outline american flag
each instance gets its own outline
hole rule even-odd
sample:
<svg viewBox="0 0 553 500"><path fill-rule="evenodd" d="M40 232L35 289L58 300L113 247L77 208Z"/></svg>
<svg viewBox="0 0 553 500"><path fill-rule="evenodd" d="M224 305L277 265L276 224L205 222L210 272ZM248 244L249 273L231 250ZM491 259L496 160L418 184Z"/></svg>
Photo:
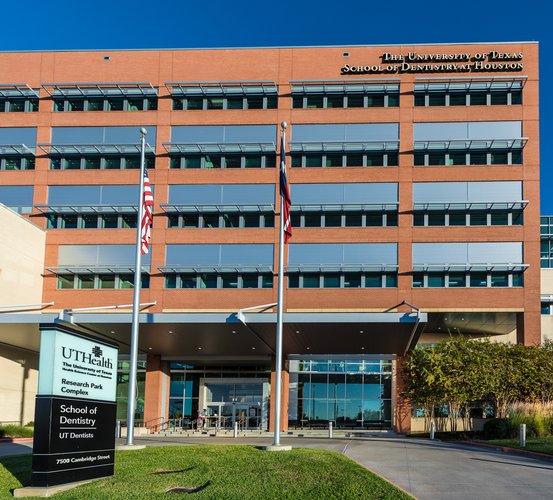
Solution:
<svg viewBox="0 0 553 500"><path fill-rule="evenodd" d="M284 233L284 243L287 243L292 234L292 227L290 213L291 200L289 187L287 182L285 158L286 158L285 151L285 147L284 134L281 135L281 152L280 175L280 194L283 199L283 211L280 217L283 217Z"/></svg>
<svg viewBox="0 0 553 500"><path fill-rule="evenodd" d="M143 213L141 223L141 254L143 255L149 252L150 229L152 224L153 218L152 208L154 204L153 195L150 182L146 168L144 169L143 184L143 194L142 205Z"/></svg>

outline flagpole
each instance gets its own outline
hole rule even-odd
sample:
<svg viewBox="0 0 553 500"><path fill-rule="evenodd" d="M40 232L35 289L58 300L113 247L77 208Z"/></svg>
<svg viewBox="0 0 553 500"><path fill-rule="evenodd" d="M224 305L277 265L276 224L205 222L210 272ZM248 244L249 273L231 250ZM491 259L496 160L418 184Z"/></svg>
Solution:
<svg viewBox="0 0 553 500"><path fill-rule="evenodd" d="M283 273L284 251L284 198L281 193L280 200L279 247L278 270L277 315L276 348L275 394L274 415L274 446L280 446L281 408L282 370L282 345L283 313ZM281 149L285 149L285 144L287 123L283 121L281 124ZM285 163L285 151L281 150L281 162ZM285 168L285 164L279 168Z"/></svg>
<svg viewBox="0 0 553 500"><path fill-rule="evenodd" d="M133 298L132 323L129 380L127 422L127 430L126 445L129 446L133 445L134 439L134 418L136 403L137 371L138 346L139 326L139 311L141 280L141 225L144 208L143 204L144 188L145 156L145 144L147 132L145 128L140 128L141 140L141 153L140 162L139 193L137 218L136 247Z"/></svg>

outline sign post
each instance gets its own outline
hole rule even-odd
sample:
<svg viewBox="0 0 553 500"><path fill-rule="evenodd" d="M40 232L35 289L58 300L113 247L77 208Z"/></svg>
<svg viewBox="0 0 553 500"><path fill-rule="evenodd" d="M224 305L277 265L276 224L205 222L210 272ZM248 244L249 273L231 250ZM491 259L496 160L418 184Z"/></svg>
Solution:
<svg viewBox="0 0 553 500"><path fill-rule="evenodd" d="M118 349L117 345L57 324L40 326L41 333L38 392L35 411L35 429L32 464L32 487L48 487L114 475L117 365Z"/></svg>

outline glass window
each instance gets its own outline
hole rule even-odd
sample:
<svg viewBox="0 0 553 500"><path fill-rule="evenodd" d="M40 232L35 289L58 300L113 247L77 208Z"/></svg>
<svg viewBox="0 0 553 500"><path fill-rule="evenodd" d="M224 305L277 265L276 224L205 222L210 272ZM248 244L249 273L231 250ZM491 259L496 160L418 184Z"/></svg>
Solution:
<svg viewBox="0 0 553 500"><path fill-rule="evenodd" d="M515 287L522 287L523 285L523 273L521 272L516 272L512 274L512 286Z"/></svg>
<svg viewBox="0 0 553 500"><path fill-rule="evenodd" d="M347 107L350 108L359 108L364 107L364 96L362 95L349 94L347 97ZM381 96L382 102L382 107L383 105L383 96Z"/></svg>
<svg viewBox="0 0 553 500"><path fill-rule="evenodd" d="M111 289L115 288L115 275L101 275L98 277L99 281L99 288L106 289Z"/></svg>
<svg viewBox="0 0 553 500"><path fill-rule="evenodd" d="M446 157L445 153L432 153L428 154L428 165L435 166L441 166L446 164Z"/></svg>
<svg viewBox="0 0 553 500"><path fill-rule="evenodd" d="M305 274L303 277L303 288L319 288L320 284L319 274L310 275L312 274Z"/></svg>
<svg viewBox="0 0 553 500"><path fill-rule="evenodd" d="M367 106L370 107L384 107L384 102L385 98L384 95L373 94L369 94L366 96L367 102ZM388 96L389 100L388 104L390 107L390 97L392 101L392 103L395 96L391 95L392 96ZM351 107L353 106L348 106Z"/></svg>
<svg viewBox="0 0 553 500"><path fill-rule="evenodd" d="M238 288L238 274L230 273L228 274L222 274L222 284L223 288Z"/></svg>
<svg viewBox="0 0 553 500"><path fill-rule="evenodd" d="M381 153L367 153L366 157L367 165L368 166L383 166L384 164L384 155ZM393 163L388 162L388 165L393 165Z"/></svg>
<svg viewBox="0 0 553 500"><path fill-rule="evenodd" d="M325 167L341 167L343 164L343 156L340 154L327 154L325 158ZM360 165L359 163L357 166L361 166L362 164L362 160ZM357 159L359 158L357 155Z"/></svg>
<svg viewBox="0 0 553 500"><path fill-rule="evenodd" d="M445 224L445 213L441 212L435 213L437 212L430 212L428 215L428 225L431 226L444 226Z"/></svg>
<svg viewBox="0 0 553 500"><path fill-rule="evenodd" d="M120 169L121 167L121 158L119 157L105 157L104 160L104 168L107 169Z"/></svg>
<svg viewBox="0 0 553 500"><path fill-rule="evenodd" d="M306 98L307 105L305 106L308 108L322 108L323 106L323 96L321 95L308 95Z"/></svg>
<svg viewBox="0 0 553 500"><path fill-rule="evenodd" d="M413 273L412 285L414 289L415 288L423 287L424 285L424 274L422 273Z"/></svg>
<svg viewBox="0 0 553 500"><path fill-rule="evenodd" d="M347 212L345 218L346 216L346 226L349 227L357 227L362 226L362 213L353 213Z"/></svg>
<svg viewBox="0 0 553 500"><path fill-rule="evenodd" d="M208 97L207 100L207 109L223 109L224 98L220 97Z"/></svg>
<svg viewBox="0 0 553 500"><path fill-rule="evenodd" d="M487 225L487 212L471 212L470 215L470 225L473 226L483 226Z"/></svg>
<svg viewBox="0 0 553 500"><path fill-rule="evenodd" d="M470 104L471 106L478 105L486 105L487 103L487 94L485 93L471 93L470 96Z"/></svg>
<svg viewBox="0 0 553 500"><path fill-rule="evenodd" d="M487 163L487 153L483 153L471 152L470 155L470 164L473 165L486 165Z"/></svg>
<svg viewBox="0 0 553 500"><path fill-rule="evenodd" d="M462 152L450 152L448 158L448 164L451 165L466 165L467 163L466 157L466 153Z"/></svg>
<svg viewBox="0 0 553 500"><path fill-rule="evenodd" d="M494 165L502 164L507 165L508 163L508 154L509 153L505 152L492 151L491 154L491 164Z"/></svg>
<svg viewBox="0 0 553 500"><path fill-rule="evenodd" d="M134 287L134 276L130 274L119 275L119 288L124 289L130 289Z"/></svg>
<svg viewBox="0 0 553 500"><path fill-rule="evenodd" d="M446 94L430 93L428 97L429 106L445 106L445 100Z"/></svg>
<svg viewBox="0 0 553 500"><path fill-rule="evenodd" d="M381 288L382 286L382 275L379 273L367 273L365 276L365 287L368 288Z"/></svg>
<svg viewBox="0 0 553 500"><path fill-rule="evenodd" d="M102 98L89 98L87 102L87 110L90 111L103 111L104 107L104 99Z"/></svg>
<svg viewBox="0 0 553 500"><path fill-rule="evenodd" d="M241 156L226 156L225 159L225 167L228 168L241 168Z"/></svg>
<svg viewBox="0 0 553 500"><path fill-rule="evenodd" d="M452 93L450 94L449 95L449 105L452 106L466 106L466 94L462 93Z"/></svg>
<svg viewBox="0 0 553 500"><path fill-rule="evenodd" d="M399 107L399 94L388 94L388 107Z"/></svg>
<svg viewBox="0 0 553 500"><path fill-rule="evenodd" d="M449 225L452 226L465 226L466 224L466 214L463 212L450 212L449 215Z"/></svg>
<svg viewBox="0 0 553 500"><path fill-rule="evenodd" d="M522 104L522 92L518 91L519 92L512 92L511 95L511 104L514 105L518 105Z"/></svg>
<svg viewBox="0 0 553 500"><path fill-rule="evenodd" d="M202 110L203 108L203 97L188 97L186 101L186 109L189 110Z"/></svg>
<svg viewBox="0 0 553 500"><path fill-rule="evenodd" d="M425 106L426 95L425 94L417 93L414 97L414 105L417 106Z"/></svg>
<svg viewBox="0 0 553 500"><path fill-rule="evenodd" d="M508 225L508 216L509 216L508 212L491 212L491 225Z"/></svg>
<svg viewBox="0 0 553 500"><path fill-rule="evenodd" d="M323 278L323 283L324 288L339 288L340 286L340 275L338 274L325 274Z"/></svg>
<svg viewBox="0 0 553 500"><path fill-rule="evenodd" d="M464 273L460 273L450 272L449 275L449 287L465 287L466 285L466 274Z"/></svg>
<svg viewBox="0 0 553 500"><path fill-rule="evenodd" d="M345 273L344 278L344 287L347 288L361 288L361 274L359 273Z"/></svg>
<svg viewBox="0 0 553 500"><path fill-rule="evenodd" d="M200 274L199 277L199 288L217 288L217 275L215 274Z"/></svg>
<svg viewBox="0 0 553 500"><path fill-rule="evenodd" d="M250 109L263 109L263 97L261 96L247 96L246 101L247 99L247 108Z"/></svg>
<svg viewBox="0 0 553 500"><path fill-rule="evenodd" d="M74 287L74 276L72 275L58 275L58 289L73 289Z"/></svg>
<svg viewBox="0 0 553 500"><path fill-rule="evenodd" d="M416 226L424 226L424 213L423 213L418 212L413 214L413 225Z"/></svg>
<svg viewBox="0 0 553 500"><path fill-rule="evenodd" d="M187 156L185 157L184 158L184 168L200 168L201 166L201 157L199 156Z"/></svg>
<svg viewBox="0 0 553 500"><path fill-rule="evenodd" d="M494 105L507 105L508 95L506 92L492 92L491 95L491 104Z"/></svg>
<svg viewBox="0 0 553 500"><path fill-rule="evenodd" d="M297 274L290 274L288 277L288 284L289 288L299 288L299 275Z"/></svg>
<svg viewBox="0 0 553 500"><path fill-rule="evenodd" d="M342 95L338 95L330 94L331 95L327 95L327 108L340 108L344 107L344 99Z"/></svg>
<svg viewBox="0 0 553 500"><path fill-rule="evenodd" d="M442 273L428 273L428 287L445 287L445 275Z"/></svg>
<svg viewBox="0 0 553 500"><path fill-rule="evenodd" d="M473 287L486 287L487 285L487 274L484 272L474 272L470 274L470 286Z"/></svg>
<svg viewBox="0 0 553 500"><path fill-rule="evenodd" d="M492 272L491 275L491 286L494 287L507 287L509 283L508 274L509 273L503 272Z"/></svg>
<svg viewBox="0 0 553 500"><path fill-rule="evenodd" d="M325 213L325 227L341 227L342 223L342 217L340 213Z"/></svg>

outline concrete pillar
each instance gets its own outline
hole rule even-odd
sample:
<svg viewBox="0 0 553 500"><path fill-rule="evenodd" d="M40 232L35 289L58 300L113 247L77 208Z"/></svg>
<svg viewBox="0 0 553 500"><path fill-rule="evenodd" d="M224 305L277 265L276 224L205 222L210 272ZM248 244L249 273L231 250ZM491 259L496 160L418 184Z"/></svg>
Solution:
<svg viewBox="0 0 553 500"><path fill-rule="evenodd" d="M408 434L411 430L411 407L410 403L401 397L401 393L404 387L404 380L402 374L403 366L405 358L398 356L395 364L394 377L395 382L393 385L394 389L393 400L394 404L393 413L393 427L396 432Z"/></svg>
<svg viewBox="0 0 553 500"><path fill-rule="evenodd" d="M168 417L169 376L167 366L167 362L162 361L160 356L154 355L148 355L146 368L144 406L144 420L146 423L163 417L166 421Z"/></svg>
<svg viewBox="0 0 553 500"><path fill-rule="evenodd" d="M281 400L281 411L280 415L281 421L281 431L288 431L288 417L289 395L289 369L287 360L283 360L282 365L282 377ZM269 427L269 431L274 432L274 409L275 391L276 383L275 360L273 359L270 382L270 404Z"/></svg>

